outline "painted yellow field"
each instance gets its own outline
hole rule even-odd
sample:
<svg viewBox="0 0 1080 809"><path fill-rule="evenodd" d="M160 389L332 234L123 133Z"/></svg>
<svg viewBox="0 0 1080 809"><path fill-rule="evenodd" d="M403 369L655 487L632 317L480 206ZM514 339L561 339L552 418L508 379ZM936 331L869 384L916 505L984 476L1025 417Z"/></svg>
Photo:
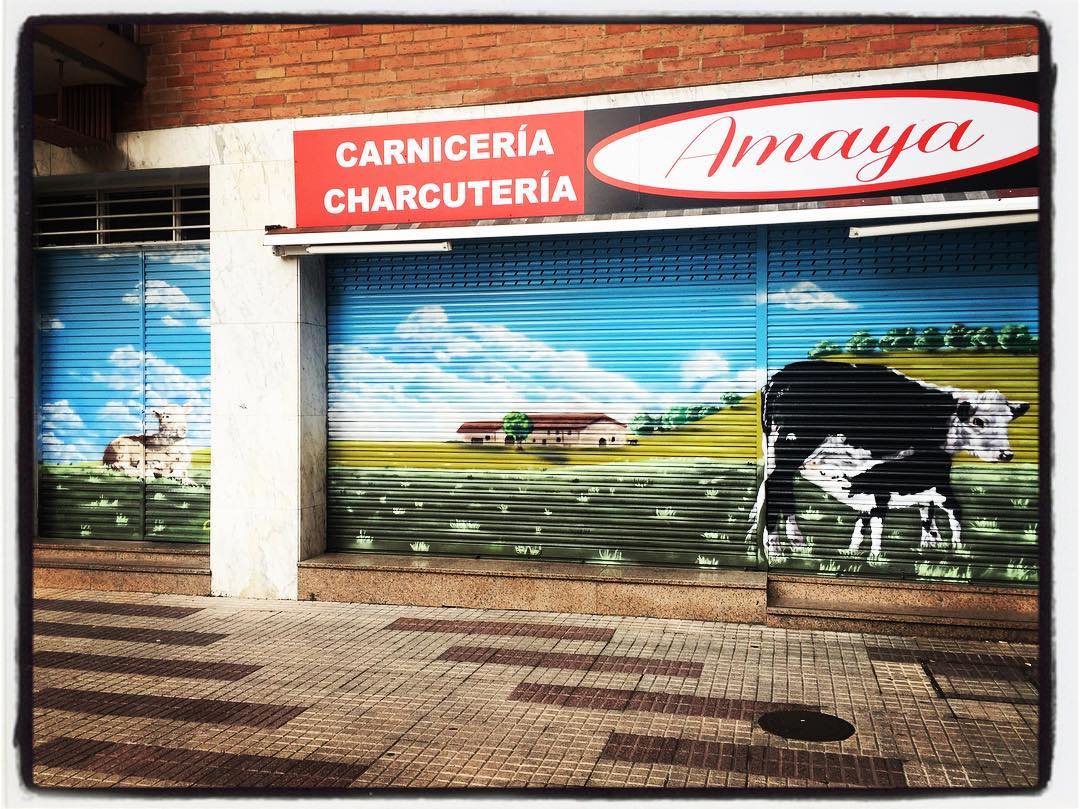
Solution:
<svg viewBox="0 0 1080 809"><path fill-rule="evenodd" d="M757 437L755 400L751 397L735 408L726 410L678 430L651 436L641 436L637 445L618 448L582 448L561 450L551 446L525 445L520 449L503 446L475 446L459 442L399 442L331 441L328 448L330 465L353 467L397 467L459 469L489 468L496 469L534 469L576 465L590 465L687 457L753 461L756 456Z"/></svg>
<svg viewBox="0 0 1080 809"><path fill-rule="evenodd" d="M474 446L458 442L401 442L331 441L328 448L330 465L349 467L401 467L447 469L529 469L688 457L752 461L759 455L756 396L749 396L736 406L673 431L638 438L638 445L619 448L589 448L561 450L548 446L525 445L522 449L500 446ZM1011 426L1010 435L1016 463L1037 462L1038 389L1037 357L977 352L905 352L882 356L833 355L829 360L885 364L909 376L937 385L976 390L997 389L1013 400L1029 401L1031 409ZM962 455L955 459L961 463L981 463L973 457Z"/></svg>

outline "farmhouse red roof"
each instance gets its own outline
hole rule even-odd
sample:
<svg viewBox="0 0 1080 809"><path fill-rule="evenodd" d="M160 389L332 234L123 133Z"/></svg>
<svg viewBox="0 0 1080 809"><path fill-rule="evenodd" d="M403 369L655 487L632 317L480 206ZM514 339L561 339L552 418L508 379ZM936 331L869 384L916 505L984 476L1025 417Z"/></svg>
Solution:
<svg viewBox="0 0 1080 809"><path fill-rule="evenodd" d="M623 427L628 426L602 413L558 413L536 414L527 414L535 430L576 429L582 429L600 421L608 422ZM463 423L458 429L457 433L482 432L493 432L502 428L504 422L500 421L476 421Z"/></svg>

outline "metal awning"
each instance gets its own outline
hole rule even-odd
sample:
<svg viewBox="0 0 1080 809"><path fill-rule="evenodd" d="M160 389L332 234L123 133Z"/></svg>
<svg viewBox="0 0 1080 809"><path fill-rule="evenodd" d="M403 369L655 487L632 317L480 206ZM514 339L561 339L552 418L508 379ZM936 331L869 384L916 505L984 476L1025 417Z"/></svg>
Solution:
<svg viewBox="0 0 1080 809"><path fill-rule="evenodd" d="M832 200L805 201L564 216L436 222L420 222L383 225L358 225L346 227L298 227L266 226L263 243L282 256L307 254L309 246L383 245L442 242L451 240L634 231L748 226L768 224L865 220L911 217L960 216L1007 213L1038 210L1038 188L1024 188L993 191L980 191Z"/></svg>

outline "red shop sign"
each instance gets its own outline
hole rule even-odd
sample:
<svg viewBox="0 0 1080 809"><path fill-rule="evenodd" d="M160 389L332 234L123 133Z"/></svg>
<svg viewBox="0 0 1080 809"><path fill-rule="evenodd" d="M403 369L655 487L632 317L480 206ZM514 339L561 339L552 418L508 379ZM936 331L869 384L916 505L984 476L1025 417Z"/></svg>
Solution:
<svg viewBox="0 0 1080 809"><path fill-rule="evenodd" d="M297 226L308 227L442 221L582 214L584 210L583 111L565 113L294 132L294 147Z"/></svg>

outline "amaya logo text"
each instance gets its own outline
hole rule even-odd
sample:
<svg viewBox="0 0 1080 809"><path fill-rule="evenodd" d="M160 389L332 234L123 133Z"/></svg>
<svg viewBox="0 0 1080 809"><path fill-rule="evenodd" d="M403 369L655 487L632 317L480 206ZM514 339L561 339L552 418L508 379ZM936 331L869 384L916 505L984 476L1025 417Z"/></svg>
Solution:
<svg viewBox="0 0 1080 809"><path fill-rule="evenodd" d="M597 144L588 155L588 169L602 182L632 190L678 197L723 198L800 198L873 192L953 179L996 169L1031 158L1038 152L1038 109L1035 103L998 95L956 91L882 90L839 92L765 99L707 108L655 120L616 133Z"/></svg>

